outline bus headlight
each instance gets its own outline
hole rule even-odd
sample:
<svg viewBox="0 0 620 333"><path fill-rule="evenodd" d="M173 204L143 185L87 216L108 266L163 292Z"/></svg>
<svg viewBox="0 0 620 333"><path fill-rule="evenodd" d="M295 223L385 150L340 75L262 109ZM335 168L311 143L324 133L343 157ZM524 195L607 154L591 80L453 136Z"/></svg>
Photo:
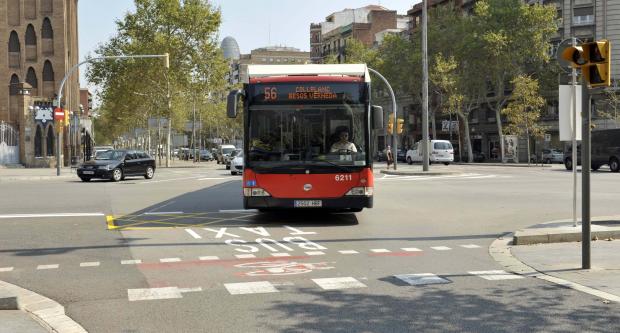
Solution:
<svg viewBox="0 0 620 333"><path fill-rule="evenodd" d="M261 188L244 188L244 196L249 197L264 197L271 196L270 193L265 190Z"/></svg>
<svg viewBox="0 0 620 333"><path fill-rule="evenodd" d="M373 187L354 187L349 190L345 195L348 196L372 196L373 194Z"/></svg>

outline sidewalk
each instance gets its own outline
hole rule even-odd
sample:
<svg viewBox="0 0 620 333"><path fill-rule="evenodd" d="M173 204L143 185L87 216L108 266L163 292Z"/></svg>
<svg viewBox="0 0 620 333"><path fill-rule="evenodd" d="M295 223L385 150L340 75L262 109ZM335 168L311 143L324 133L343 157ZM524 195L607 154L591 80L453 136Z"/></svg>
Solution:
<svg viewBox="0 0 620 333"><path fill-rule="evenodd" d="M28 181L51 180L55 180L60 179L64 180L77 177L76 174L76 168L65 167L61 168L60 176L57 176L57 172L56 168L7 168L0 166L0 183L12 181ZM171 166L168 168L165 167L165 162L163 159L161 169L199 168L216 162L205 162L195 163L191 161L187 161L175 159L176 160L171 161ZM159 168L158 160L155 161L158 168Z"/></svg>
<svg viewBox="0 0 620 333"><path fill-rule="evenodd" d="M582 270L582 261L581 224L574 228L572 221L568 220L555 221L537 225L517 231L507 237L502 237L496 240L490 247L490 254L507 269L516 273L533 277L576 290L601 298L606 302L620 302L620 239L620 215L592 218L591 269Z"/></svg>

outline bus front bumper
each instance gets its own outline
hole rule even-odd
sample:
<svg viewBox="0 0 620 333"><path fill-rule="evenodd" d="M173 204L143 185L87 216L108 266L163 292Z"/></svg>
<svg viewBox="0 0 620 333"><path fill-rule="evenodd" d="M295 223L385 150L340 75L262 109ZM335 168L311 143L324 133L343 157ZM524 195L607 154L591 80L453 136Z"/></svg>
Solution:
<svg viewBox="0 0 620 333"><path fill-rule="evenodd" d="M307 209L332 209L336 210L341 209L352 209L373 208L373 196L346 196L341 198L303 199L285 198L263 197L244 197L244 209L296 209L300 210ZM321 200L321 207L295 207L295 201L308 201Z"/></svg>

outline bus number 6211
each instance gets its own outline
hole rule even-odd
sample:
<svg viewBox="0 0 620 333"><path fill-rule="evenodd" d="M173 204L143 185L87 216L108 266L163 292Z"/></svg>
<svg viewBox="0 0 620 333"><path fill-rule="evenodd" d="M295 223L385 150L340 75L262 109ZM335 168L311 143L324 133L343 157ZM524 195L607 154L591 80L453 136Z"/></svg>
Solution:
<svg viewBox="0 0 620 333"><path fill-rule="evenodd" d="M339 182L344 181L351 181L352 179L352 175L350 174L347 174L343 175L336 175L335 177L335 181Z"/></svg>

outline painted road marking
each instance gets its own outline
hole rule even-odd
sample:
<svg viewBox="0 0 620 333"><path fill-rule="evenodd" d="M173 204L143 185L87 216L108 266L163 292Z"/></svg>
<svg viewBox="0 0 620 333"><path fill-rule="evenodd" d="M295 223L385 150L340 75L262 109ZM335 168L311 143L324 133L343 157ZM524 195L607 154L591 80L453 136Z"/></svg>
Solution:
<svg viewBox="0 0 620 333"><path fill-rule="evenodd" d="M14 267L0 267L0 272L8 272L13 271Z"/></svg>
<svg viewBox="0 0 620 333"><path fill-rule="evenodd" d="M256 213L259 211L255 209L232 209L230 210L219 210L219 213Z"/></svg>
<svg viewBox="0 0 620 333"><path fill-rule="evenodd" d="M309 251L305 252L305 253L310 256L325 255L325 252L321 251Z"/></svg>
<svg viewBox="0 0 620 333"><path fill-rule="evenodd" d="M57 264L51 264L47 265L39 265L37 266L37 270L57 269L59 268L59 265Z"/></svg>
<svg viewBox="0 0 620 333"><path fill-rule="evenodd" d="M81 264L80 262L80 267L95 267L100 266L100 262L82 262Z"/></svg>
<svg viewBox="0 0 620 333"><path fill-rule="evenodd" d="M235 257L241 259L256 258L256 256L252 254L238 254L236 255L235 256Z"/></svg>
<svg viewBox="0 0 620 333"><path fill-rule="evenodd" d="M272 253L271 255L275 257L287 257L292 256L288 253Z"/></svg>
<svg viewBox="0 0 620 333"><path fill-rule="evenodd" d="M391 252L390 250L386 249L371 249L370 251L374 253L387 253Z"/></svg>
<svg viewBox="0 0 620 333"><path fill-rule="evenodd" d="M403 250L409 252L421 252L422 250L418 248L412 247L414 248L400 248Z"/></svg>
<svg viewBox="0 0 620 333"><path fill-rule="evenodd" d="M56 217L85 217L100 216L104 216L104 213L50 213L48 214L4 214L0 215L0 219L21 218L35 218Z"/></svg>
<svg viewBox="0 0 620 333"><path fill-rule="evenodd" d="M435 247L431 247L431 249L439 251L446 251L451 250L451 248L446 246L437 246Z"/></svg>
<svg viewBox="0 0 620 333"><path fill-rule="evenodd" d="M249 294L266 293L275 293L279 291L268 281L258 281L256 282L234 283L230 283L224 284L225 287L231 295Z"/></svg>
<svg viewBox="0 0 620 333"><path fill-rule="evenodd" d="M202 287L192 287L190 288L178 288L181 293L198 292L199 292L203 291Z"/></svg>
<svg viewBox="0 0 620 333"><path fill-rule="evenodd" d="M345 254L357 254L360 252L353 250L341 250L337 252L340 252L338 253Z"/></svg>
<svg viewBox="0 0 620 333"><path fill-rule="evenodd" d="M128 289L128 300L131 301L156 300L163 299L169 299L182 298L181 291L176 287L165 287L161 288L155 288L133 289Z"/></svg>
<svg viewBox="0 0 620 333"><path fill-rule="evenodd" d="M467 244L465 245L460 245L461 247L469 249L480 248L480 246L473 244Z"/></svg>
<svg viewBox="0 0 620 333"><path fill-rule="evenodd" d="M194 238L197 239L201 239L202 237L197 233L191 229L186 229L184 230Z"/></svg>
<svg viewBox="0 0 620 333"><path fill-rule="evenodd" d="M256 270L248 272L240 273L240 275L247 276L261 276L284 275L290 275L310 273L315 270L326 270L335 268L330 266L328 262L304 263L281 261L268 261L264 262L253 262L234 265L238 268L251 268Z"/></svg>
<svg viewBox="0 0 620 333"><path fill-rule="evenodd" d="M122 260L121 263L123 265L142 264L142 260L138 259L136 260Z"/></svg>
<svg viewBox="0 0 620 333"><path fill-rule="evenodd" d="M219 257L217 256L201 256L200 255L199 260L204 261L219 260Z"/></svg>
<svg viewBox="0 0 620 333"><path fill-rule="evenodd" d="M228 178L220 177L208 177L204 178L197 179L200 180L217 180L226 179Z"/></svg>
<svg viewBox="0 0 620 333"><path fill-rule="evenodd" d="M322 289L327 290L347 289L354 288L363 288L368 287L356 279L352 277L342 277L340 278L330 278L312 279L312 281L319 285Z"/></svg>
<svg viewBox="0 0 620 333"><path fill-rule="evenodd" d="M472 271L468 272L469 274L476 275L484 279L489 280L500 280L517 279L521 279L524 277L522 276L511 273L509 273L503 270L491 270L489 271Z"/></svg>
<svg viewBox="0 0 620 333"><path fill-rule="evenodd" d="M160 261L161 263L165 263L180 262L181 260L182 259L176 257L174 258L161 258Z"/></svg>
<svg viewBox="0 0 620 333"><path fill-rule="evenodd" d="M437 284L441 284L450 283L451 281L440 277L432 273L420 273L416 274L408 274L394 275L394 277L410 285L420 285Z"/></svg>
<svg viewBox="0 0 620 333"><path fill-rule="evenodd" d="M168 212L146 212L140 215L169 215L182 214L185 212L181 211L172 211Z"/></svg>

